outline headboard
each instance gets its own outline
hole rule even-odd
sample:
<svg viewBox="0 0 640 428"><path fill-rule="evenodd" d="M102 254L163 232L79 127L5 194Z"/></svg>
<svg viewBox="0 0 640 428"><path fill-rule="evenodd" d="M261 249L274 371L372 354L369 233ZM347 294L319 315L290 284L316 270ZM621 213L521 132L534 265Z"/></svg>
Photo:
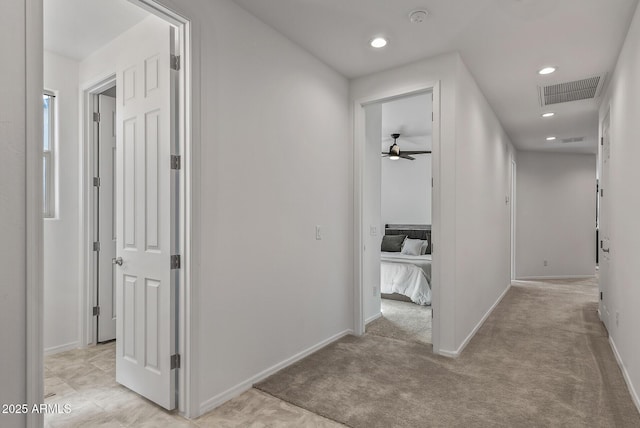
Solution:
<svg viewBox="0 0 640 428"><path fill-rule="evenodd" d="M414 239L420 239L427 240L428 244L426 253L431 254L432 241L431 240L431 225L421 225L399 224L385 224L385 235L405 235L409 238Z"/></svg>

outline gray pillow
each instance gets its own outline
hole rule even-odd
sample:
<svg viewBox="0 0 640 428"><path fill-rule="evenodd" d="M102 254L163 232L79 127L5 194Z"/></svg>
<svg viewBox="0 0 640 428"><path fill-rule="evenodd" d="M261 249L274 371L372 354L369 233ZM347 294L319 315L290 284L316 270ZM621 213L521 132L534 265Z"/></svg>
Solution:
<svg viewBox="0 0 640 428"><path fill-rule="evenodd" d="M382 241L381 247L381 251L386 252L400 252L402 248L402 245L407 236L405 235L384 235Z"/></svg>

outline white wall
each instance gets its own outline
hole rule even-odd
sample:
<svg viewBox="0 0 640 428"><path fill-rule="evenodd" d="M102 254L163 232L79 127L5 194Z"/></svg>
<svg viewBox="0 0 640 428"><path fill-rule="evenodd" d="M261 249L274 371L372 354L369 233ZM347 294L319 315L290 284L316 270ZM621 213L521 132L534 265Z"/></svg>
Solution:
<svg viewBox="0 0 640 428"><path fill-rule="evenodd" d="M595 155L533 152L519 152L517 156L518 166L517 171L516 278L591 276L595 274L595 246L596 162Z"/></svg>
<svg viewBox="0 0 640 428"><path fill-rule="evenodd" d="M442 169L454 168L455 172L455 233L449 237L443 235L443 239L455 239L455 348L458 352L467 342L479 322L509 287L511 274L510 227L510 207L505 198L510 195L511 177L511 163L515 151L494 112L464 63L459 61L457 71L456 110L456 166L442 164ZM443 190L444 197L450 190Z"/></svg>
<svg viewBox="0 0 640 428"><path fill-rule="evenodd" d="M25 2L21 0L3 1L0 17L0 53L3 58L11 58L11 66L0 67L0 160L2 164L0 170L0 235L4 243L0 246L0 269L2 276L0 287L0 341L2 348L0 355L0 403L25 403L27 398L26 391L26 335L27 331L26 316L27 253L26 242L26 185L27 119L25 112L27 95L26 60L26 30ZM0 425L10 427L26 426L25 416L17 414L0 414ZM38 73L31 76L38 79ZM31 145L38 141L29 141ZM35 118L28 119L35 122Z"/></svg>
<svg viewBox="0 0 640 428"><path fill-rule="evenodd" d="M396 161L386 158L382 158L381 206L382 224L431 224L431 154L422 154L414 156L415 160L400 160ZM389 147L393 142L389 134L401 133L398 143L402 150L430 150L432 146L432 101L433 97L431 93L422 93L417 95L396 99L382 103L382 151L388 151Z"/></svg>
<svg viewBox="0 0 640 428"><path fill-rule="evenodd" d="M447 54L383 72L351 80L350 92L352 101L379 99L413 91L436 82L440 82L440 152L433 157L435 184L441 191L439 204L432 212L434 224L439 223L434 230L434 299L440 320L433 326L438 330L440 343L436 351L446 355L458 355L479 323L510 284L510 212L504 198L509 194L511 161L513 149L497 118L458 54ZM362 298L376 300L369 290L365 290ZM494 251L482 251L490 242ZM365 303L365 307L375 307L375 303Z"/></svg>
<svg viewBox="0 0 640 428"><path fill-rule="evenodd" d="M402 160L394 161L387 158L382 159L381 205L382 213L382 224L431 224L431 155L416 155L414 161Z"/></svg>
<svg viewBox="0 0 640 428"><path fill-rule="evenodd" d="M640 343L637 339L637 328L640 324L640 288L636 285L638 280L637 262L640 258L640 228L637 221L640 216L640 201L638 197L638 183L640 183L640 147L637 142L640 131L640 97L640 9L636 9L635 14L607 91L600 108L600 123L610 107L610 166L609 185L604 190L605 196L601 201L601 209L609 212L610 261L608 281L602 278L603 300L612 318L602 315L602 320L606 324L611 340L615 345L621 359L624 373L631 386L636 404L640 409L638 394L640 387ZM615 322L614 313L619 313L619 323Z"/></svg>
<svg viewBox="0 0 640 428"><path fill-rule="evenodd" d="M192 334L200 365L194 368L192 380L199 383L199 413L250 386L259 374L307 349L353 328L353 263L352 152L349 133L348 83L346 79L229 0L162 0L168 7L192 19L194 33L201 41L193 47L196 58L194 81L196 186L194 190L196 231L192 256L200 329ZM315 225L323 225L323 240L315 240Z"/></svg>
<svg viewBox="0 0 640 428"><path fill-rule="evenodd" d="M79 226L80 222L79 189L79 127L78 62L49 52L44 53L44 88L56 93L55 102L58 120L56 124L57 135L56 158L57 197L56 218L44 219L44 343L45 353L61 351L77 347L79 343L80 257L79 250Z"/></svg>
<svg viewBox="0 0 640 428"><path fill-rule="evenodd" d="M365 322L370 322L380 316L381 305L380 298L380 263L381 241L384 231L384 224L381 218L381 206L382 202L381 187L382 178L381 173L381 165L380 144L382 133L382 113L383 109L381 103L366 105L365 112L365 163L363 185L363 241L364 246L363 269L363 288L366 294L363 304Z"/></svg>

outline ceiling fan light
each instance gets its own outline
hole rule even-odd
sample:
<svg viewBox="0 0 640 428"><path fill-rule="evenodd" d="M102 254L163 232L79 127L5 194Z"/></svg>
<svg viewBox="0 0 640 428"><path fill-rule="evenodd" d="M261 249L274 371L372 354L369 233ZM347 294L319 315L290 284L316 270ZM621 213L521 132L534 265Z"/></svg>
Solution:
<svg viewBox="0 0 640 428"><path fill-rule="evenodd" d="M393 155L389 156L389 159L392 160L396 160L400 159L400 157L396 155Z"/></svg>

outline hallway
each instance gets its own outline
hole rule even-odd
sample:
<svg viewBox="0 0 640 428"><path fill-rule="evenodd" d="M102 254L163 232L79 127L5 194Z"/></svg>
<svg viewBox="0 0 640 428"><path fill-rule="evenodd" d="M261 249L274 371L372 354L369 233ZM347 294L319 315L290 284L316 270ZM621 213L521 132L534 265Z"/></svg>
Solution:
<svg viewBox="0 0 640 428"><path fill-rule="evenodd" d="M267 379L247 392L194 421L188 421L165 411L114 383L114 344L109 344L46 357L46 394L55 393L46 403L72 403L71 415L50 415L46 426L157 426L229 427L252 426L302 426L331 427L340 425L318 414L354 427L429 426L640 426L640 420L609 345L607 333L597 317L597 285L594 280L537 281L517 281L478 332L460 358L454 360L432 355L428 345L367 334L361 338L346 337Z"/></svg>
<svg viewBox="0 0 640 428"><path fill-rule="evenodd" d="M449 359L431 354L427 346L417 342L407 342L368 334L361 338L346 337L258 384L257 388L289 402L354 427L471 426L475 427L516 426L601 426L640 427L640 419L608 341L608 335L597 315L597 285L594 280L567 280L563 281L529 282L516 281L458 359Z"/></svg>

